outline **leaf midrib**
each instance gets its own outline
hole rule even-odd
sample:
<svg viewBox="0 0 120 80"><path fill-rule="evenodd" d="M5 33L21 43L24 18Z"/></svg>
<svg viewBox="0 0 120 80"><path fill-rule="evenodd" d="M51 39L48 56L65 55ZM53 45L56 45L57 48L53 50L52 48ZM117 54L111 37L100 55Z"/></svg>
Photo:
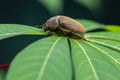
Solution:
<svg viewBox="0 0 120 80"><path fill-rule="evenodd" d="M50 55L51 55L54 48L57 43L61 38L58 38L53 44L52 46L48 52L48 53L45 58L45 61L44 61L39 73L38 76L37 80L42 80L42 79L44 72L45 69L47 65L47 63L49 59Z"/></svg>

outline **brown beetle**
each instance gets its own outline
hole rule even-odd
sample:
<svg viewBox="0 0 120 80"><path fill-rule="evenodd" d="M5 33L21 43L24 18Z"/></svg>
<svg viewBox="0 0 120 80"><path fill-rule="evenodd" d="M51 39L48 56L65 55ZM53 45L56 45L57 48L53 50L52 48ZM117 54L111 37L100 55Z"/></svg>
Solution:
<svg viewBox="0 0 120 80"><path fill-rule="evenodd" d="M65 16L56 16L54 17L53 17L47 20L46 22L42 27L43 29L51 34L63 35L71 38L84 38L84 34L85 30L84 32L84 26L75 20L69 17Z"/></svg>

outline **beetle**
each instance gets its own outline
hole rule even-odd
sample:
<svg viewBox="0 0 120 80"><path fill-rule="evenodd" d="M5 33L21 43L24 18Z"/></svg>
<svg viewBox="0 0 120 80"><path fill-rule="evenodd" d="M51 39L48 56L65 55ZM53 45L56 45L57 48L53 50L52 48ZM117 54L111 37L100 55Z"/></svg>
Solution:
<svg viewBox="0 0 120 80"><path fill-rule="evenodd" d="M44 31L46 31L50 34L64 35L65 36L71 38L84 38L84 32L85 34L84 27L84 26L75 20L69 17L65 16L54 16L56 17L52 17L45 22L45 24L43 24L42 29L43 27Z"/></svg>

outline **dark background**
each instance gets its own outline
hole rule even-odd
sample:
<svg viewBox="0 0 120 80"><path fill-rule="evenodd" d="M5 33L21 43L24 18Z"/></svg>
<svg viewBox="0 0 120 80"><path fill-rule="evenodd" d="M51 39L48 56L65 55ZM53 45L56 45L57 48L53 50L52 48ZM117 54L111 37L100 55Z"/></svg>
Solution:
<svg viewBox="0 0 120 80"><path fill-rule="evenodd" d="M99 8L98 10L93 12L89 9L83 5L82 5L78 3L73 0L61 0L63 1L62 12L59 11L60 10L62 9L58 9L56 10L60 12L56 12L51 13L44 5L45 4L40 3L36 0L0 0L0 23L12 23L32 25L42 25L46 20L52 16L58 15L59 14L69 16L73 18L79 18L88 19L100 22L106 24L115 24L120 25L120 10L119 3L120 5L120 0L99 0L97 1L101 1L102 5L100 10ZM97 3L94 3L95 0L88 0L86 1L91 1L91 3L93 3L94 7L98 7L99 6L95 5ZM41 1L43 0L38 0ZM51 1L53 0L48 0ZM47 4L50 2L46 3ZM55 2L54 4L56 4Z"/></svg>
<svg viewBox="0 0 120 80"><path fill-rule="evenodd" d="M53 7L53 11L49 10L44 4L39 2L36 0L0 0L0 23L3 24L3 23L5 24L9 23L14 24L22 24L35 26L36 25L42 25L46 20L52 16L59 15L64 15L69 16L73 18L86 19L93 20L101 23L106 24L120 25L120 10L119 3L120 5L120 0L98 0L101 1L102 6L98 6L94 1L95 0L87 0L91 2L93 7L85 7L85 5L82 5L72 0L60 0L64 2L62 2L62 6L60 8L58 4L58 9L57 6L55 11L55 7ZM7 39L1 40L0 43L0 64L10 63L10 62L16 54L31 43L39 39L41 37L39 36L16 36L18 37L14 37ZM51 2L45 3L46 4L48 5ZM40 0L38 1L43 1L41 0ZM51 0L50 0L48 1L53 1ZM55 2L54 4L56 4Z"/></svg>

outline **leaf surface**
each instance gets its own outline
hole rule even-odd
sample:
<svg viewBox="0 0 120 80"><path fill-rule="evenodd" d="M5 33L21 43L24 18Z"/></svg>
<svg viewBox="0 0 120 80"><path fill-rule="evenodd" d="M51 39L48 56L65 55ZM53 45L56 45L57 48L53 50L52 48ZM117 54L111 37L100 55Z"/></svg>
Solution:
<svg viewBox="0 0 120 80"><path fill-rule="evenodd" d="M90 32L85 34L85 39L87 40L68 39L70 40L70 44L65 37L50 36L39 40L35 42L28 46L24 49L17 55L13 61L9 71L8 73L7 80L55 80L119 80L120 78L120 33L112 32ZM86 31L90 31L94 29L102 28L103 26L103 24L96 23L87 21L85 23L84 19L83 22L81 21L85 27ZM70 57L71 53L73 55ZM71 58L72 60L72 61L70 60ZM71 43L71 47L70 45Z"/></svg>
<svg viewBox="0 0 120 80"><path fill-rule="evenodd" d="M12 65L9 71L8 75L7 80L71 80L72 78L72 73L70 56L70 52L68 43L66 38L61 37L57 37L54 36L39 40L36 42L35 42L20 52L15 58L12 63Z"/></svg>
<svg viewBox="0 0 120 80"><path fill-rule="evenodd" d="M120 32L120 26L116 25L108 25L104 27L104 29L109 31L116 32Z"/></svg>
<svg viewBox="0 0 120 80"><path fill-rule="evenodd" d="M40 29L29 26L17 24L0 24L0 40L3 39L15 36L20 35L41 35L46 34Z"/></svg>
<svg viewBox="0 0 120 80"><path fill-rule="evenodd" d="M94 33L88 34L92 36L98 35L100 36L90 38L90 37L85 37L87 38L86 41L76 40L71 40L72 48L72 53L74 66L75 72L75 80L119 80L120 78L120 47L120 39L119 41L120 36L119 36L120 34L114 33L115 34L110 33L112 34L109 33L110 37L108 37L108 33L106 32L102 32L98 33ZM113 38L116 37L116 39ZM87 36L87 34L85 35ZM103 34L105 35L102 35Z"/></svg>

